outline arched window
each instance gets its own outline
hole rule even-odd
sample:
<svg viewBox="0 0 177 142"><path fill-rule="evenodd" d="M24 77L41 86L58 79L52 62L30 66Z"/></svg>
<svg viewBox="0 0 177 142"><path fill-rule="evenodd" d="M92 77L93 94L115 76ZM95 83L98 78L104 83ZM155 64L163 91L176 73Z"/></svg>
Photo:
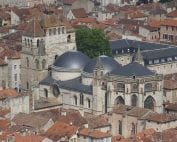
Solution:
<svg viewBox="0 0 177 142"><path fill-rule="evenodd" d="M125 104L125 103L124 99L120 96L118 96L115 101L115 104Z"/></svg>
<svg viewBox="0 0 177 142"><path fill-rule="evenodd" d="M45 98L48 98L48 91L45 87L44 92Z"/></svg>
<svg viewBox="0 0 177 142"><path fill-rule="evenodd" d="M58 34L62 33L60 32L60 28L58 28Z"/></svg>
<svg viewBox="0 0 177 142"><path fill-rule="evenodd" d="M91 102L89 98L87 98L87 108L90 108L91 106L90 102L91 104Z"/></svg>
<svg viewBox="0 0 177 142"><path fill-rule="evenodd" d="M144 104L144 108L146 108L154 110L155 105L155 101L153 97L151 96L149 96L145 99Z"/></svg>
<svg viewBox="0 0 177 142"><path fill-rule="evenodd" d="M118 124L119 134L122 135L122 121L119 120Z"/></svg>
<svg viewBox="0 0 177 142"><path fill-rule="evenodd" d="M37 40L37 45L38 49L40 45L40 40L38 38Z"/></svg>
<svg viewBox="0 0 177 142"><path fill-rule="evenodd" d="M27 45L27 39L25 37L25 45Z"/></svg>
<svg viewBox="0 0 177 142"><path fill-rule="evenodd" d="M31 41L31 47L33 44L31 39Z"/></svg>
<svg viewBox="0 0 177 142"><path fill-rule="evenodd" d="M57 59L58 55L55 55L55 61Z"/></svg>
<svg viewBox="0 0 177 142"><path fill-rule="evenodd" d="M36 69L39 69L39 60L36 59L35 62Z"/></svg>
<svg viewBox="0 0 177 142"><path fill-rule="evenodd" d="M84 103L84 97L82 93L80 95L80 105L83 105Z"/></svg>
<svg viewBox="0 0 177 142"><path fill-rule="evenodd" d="M44 58L42 61L42 69L45 69L46 67L46 60Z"/></svg>
<svg viewBox="0 0 177 142"><path fill-rule="evenodd" d="M131 105L133 106L137 106L138 99L136 95L135 94L131 96Z"/></svg>
<svg viewBox="0 0 177 142"><path fill-rule="evenodd" d="M28 47L30 44L30 40L28 38Z"/></svg>
<svg viewBox="0 0 177 142"><path fill-rule="evenodd" d="M26 82L26 88L29 89L29 84L30 83Z"/></svg>
<svg viewBox="0 0 177 142"><path fill-rule="evenodd" d="M71 42L71 35L68 35L67 37L67 41L68 43Z"/></svg>
<svg viewBox="0 0 177 142"><path fill-rule="evenodd" d="M63 26L62 28L62 34L66 33L65 32L65 28Z"/></svg>
<svg viewBox="0 0 177 142"><path fill-rule="evenodd" d="M77 96L74 96L73 99L73 104L76 105L77 105Z"/></svg>
<svg viewBox="0 0 177 142"><path fill-rule="evenodd" d="M53 31L53 35L56 35L56 28L54 28Z"/></svg>
<svg viewBox="0 0 177 142"><path fill-rule="evenodd" d="M29 60L27 56L26 58L26 64L28 68L29 66Z"/></svg>

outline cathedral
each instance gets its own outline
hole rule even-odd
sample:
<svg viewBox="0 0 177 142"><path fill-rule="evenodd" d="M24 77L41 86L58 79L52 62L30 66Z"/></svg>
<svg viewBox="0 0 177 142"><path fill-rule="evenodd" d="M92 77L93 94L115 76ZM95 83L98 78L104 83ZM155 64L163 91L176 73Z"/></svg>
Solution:
<svg viewBox="0 0 177 142"><path fill-rule="evenodd" d="M122 104L147 108L151 109L157 112L162 112L163 110L162 106L163 100L163 79L162 75L157 74L145 67L141 63L141 55L139 50L135 56L134 61L128 65L122 66L117 62L113 58L102 55L98 57L93 59L89 59L86 55L78 51L69 51L56 58L49 71L47 76L39 82L39 86L35 88L34 95L34 109L36 110L43 109L47 107L57 107L70 108L78 110L95 114L103 114L112 110L113 106L118 104Z"/></svg>
<svg viewBox="0 0 177 142"><path fill-rule="evenodd" d="M149 69L144 65L143 58L138 47L134 56L132 62L122 66L118 61L104 55L91 59L79 51L76 51L75 34L74 30L63 20L52 13L46 11L40 19L33 20L29 23L24 32L22 38L21 66L22 90L31 92L32 95L33 109L37 111L38 110L52 108L70 108L95 114L102 114L111 111L114 106L118 104L122 104L152 109L157 112L162 112L163 110L162 106L163 102L163 76Z"/></svg>

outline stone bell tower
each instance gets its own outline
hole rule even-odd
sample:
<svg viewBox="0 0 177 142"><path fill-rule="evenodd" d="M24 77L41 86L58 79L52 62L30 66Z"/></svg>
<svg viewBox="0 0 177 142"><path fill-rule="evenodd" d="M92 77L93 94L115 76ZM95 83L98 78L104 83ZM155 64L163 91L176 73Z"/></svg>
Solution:
<svg viewBox="0 0 177 142"><path fill-rule="evenodd" d="M21 89L24 90L28 91L32 89L32 86L36 86L40 80L42 80L46 75L48 67L46 57L45 44L45 40L44 38L45 34L43 30L40 25L39 21L37 20L32 20L27 26L27 27L24 32L22 38L22 42L21 61L21 83L22 81Z"/></svg>

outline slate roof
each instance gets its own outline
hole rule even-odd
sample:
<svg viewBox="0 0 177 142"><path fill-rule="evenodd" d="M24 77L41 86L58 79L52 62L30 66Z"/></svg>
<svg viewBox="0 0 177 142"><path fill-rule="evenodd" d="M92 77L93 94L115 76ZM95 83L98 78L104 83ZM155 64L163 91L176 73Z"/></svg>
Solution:
<svg viewBox="0 0 177 142"><path fill-rule="evenodd" d="M111 74L123 76L128 76L126 77L133 76L151 76L156 74L144 66L135 62L133 63L131 63L120 68L120 69L112 71Z"/></svg>
<svg viewBox="0 0 177 142"><path fill-rule="evenodd" d="M81 77L70 80L64 81L59 81L55 82L59 85L60 88L71 90L80 92L90 94L92 94L92 86L90 85L85 85L81 83L80 78Z"/></svg>
<svg viewBox="0 0 177 142"><path fill-rule="evenodd" d="M170 57L177 56L177 48L175 47L173 48L169 48L157 50L154 50L142 52L143 58L145 59L149 59L147 60L152 59L157 59L161 58Z"/></svg>
<svg viewBox="0 0 177 142"><path fill-rule="evenodd" d="M55 80L48 74L46 78L44 78L41 82L40 80L39 84L44 85L52 85L53 84Z"/></svg>
<svg viewBox="0 0 177 142"><path fill-rule="evenodd" d="M125 39L120 39L122 40L110 41L110 43L111 47L113 52L113 54L116 49L129 48L135 47L136 48L138 47L142 50L151 50L160 49L167 48L170 46L165 44L152 43L140 41L131 40ZM172 45L171 47L173 47Z"/></svg>

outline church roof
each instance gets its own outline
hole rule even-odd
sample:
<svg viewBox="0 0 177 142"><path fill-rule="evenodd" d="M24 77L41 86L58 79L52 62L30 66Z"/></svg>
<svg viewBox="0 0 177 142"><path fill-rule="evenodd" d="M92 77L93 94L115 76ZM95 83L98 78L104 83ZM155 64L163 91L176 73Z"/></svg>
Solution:
<svg viewBox="0 0 177 142"><path fill-rule="evenodd" d="M59 86L59 87L64 89L71 90L83 93L92 94L92 86L90 85L85 85L81 83L80 78L81 77L73 79L72 80L62 81L57 81L57 83Z"/></svg>
<svg viewBox="0 0 177 142"><path fill-rule="evenodd" d="M89 73L93 73L94 70L96 66L97 62L98 59L99 59L103 67L104 71L104 73L106 73L110 72L115 69L119 68L121 65L114 60L113 58L103 55L99 57L100 58L95 58L91 60L91 61L86 64L86 66L85 66L83 71Z"/></svg>
<svg viewBox="0 0 177 142"><path fill-rule="evenodd" d="M32 20L27 26L24 31L24 36L35 37L43 37L45 34L43 29L42 29L40 24L38 20Z"/></svg>
<svg viewBox="0 0 177 142"><path fill-rule="evenodd" d="M53 65L57 67L59 67L67 69L81 69L81 71L89 60L89 58L85 55L79 51L69 51L67 52L66 52L60 56L56 59Z"/></svg>
<svg viewBox="0 0 177 142"><path fill-rule="evenodd" d="M38 84L44 85L48 85L50 86L54 83L58 84L59 88L61 88L74 91L79 92L90 94L92 94L92 86L90 85L85 85L81 83L80 78L81 77L65 81L59 81L61 80L57 81L55 80L49 75Z"/></svg>
<svg viewBox="0 0 177 142"><path fill-rule="evenodd" d="M133 63L131 63L122 67L119 69L113 70L111 73L111 74L123 76L129 76L127 77L132 76L149 76L154 75L156 74L144 66L140 64L139 64L136 62Z"/></svg>

